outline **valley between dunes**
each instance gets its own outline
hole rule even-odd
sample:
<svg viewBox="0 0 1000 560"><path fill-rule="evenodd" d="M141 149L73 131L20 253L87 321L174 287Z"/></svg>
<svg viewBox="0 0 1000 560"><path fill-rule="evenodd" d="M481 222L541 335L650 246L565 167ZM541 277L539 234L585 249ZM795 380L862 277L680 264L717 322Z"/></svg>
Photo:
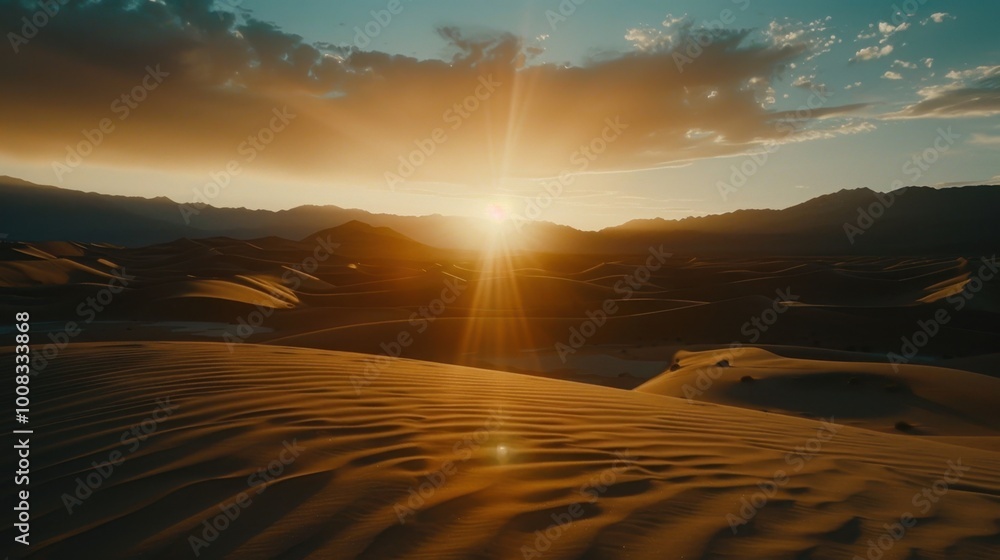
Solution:
<svg viewBox="0 0 1000 560"><path fill-rule="evenodd" d="M362 375L372 355L242 343L231 352L224 343L121 342L72 344L31 382L40 416L33 420L31 489L33 514L32 558L552 558L683 558L868 559L869 547L889 544L880 559L995 559L1000 542L1000 454L995 425L983 422L1000 404L997 378L962 372L973 396L965 405L946 391L947 376L932 379L925 366L906 366L893 378L906 389L889 395L885 406L913 408L915 421L937 436L871 429L872 419L887 415L869 395L842 421L747 409L761 404L745 391L772 383L766 408L808 412L801 385L811 378L822 388L844 382L837 390L881 391L885 365L831 367L832 362L784 359L798 374L795 382L775 355L749 347L702 397L722 404L666 396L691 368L716 359L712 352L680 355L680 366L631 391L560 380L404 359L381 360L376 375ZM751 384L732 379L748 372L757 378ZM87 480L99 483L91 494L80 490ZM862 376L864 385L847 384L851 377Z"/></svg>

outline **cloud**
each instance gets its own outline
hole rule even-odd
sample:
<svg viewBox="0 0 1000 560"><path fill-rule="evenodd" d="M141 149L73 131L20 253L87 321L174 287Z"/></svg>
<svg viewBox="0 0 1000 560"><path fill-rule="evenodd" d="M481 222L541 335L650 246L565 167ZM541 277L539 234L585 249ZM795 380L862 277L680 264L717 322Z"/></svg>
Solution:
<svg viewBox="0 0 1000 560"><path fill-rule="evenodd" d="M866 40L882 35L878 43L881 47L876 45L863 48L857 51L854 57L850 58L850 62L866 61L880 58L888 55L893 52L894 47L888 43L889 39L895 34L906 30L910 28L910 22L903 22L897 25L893 25L887 22L880 22L876 25L870 23L867 29L858 34L857 40Z"/></svg>
<svg viewBox="0 0 1000 560"><path fill-rule="evenodd" d="M992 135L977 133L972 135L972 136L968 142L970 144L984 146L1000 146L1000 135Z"/></svg>
<svg viewBox="0 0 1000 560"><path fill-rule="evenodd" d="M883 44L887 42L891 36L899 32L904 31L910 28L910 22L904 22L897 25L893 25L887 22L880 22L877 24L870 24L857 35L857 40L866 40L881 36L878 44Z"/></svg>
<svg viewBox="0 0 1000 560"><path fill-rule="evenodd" d="M909 69L913 69L917 68L917 64L915 63L904 61L897 59L892 63L891 67L900 67Z"/></svg>
<svg viewBox="0 0 1000 560"><path fill-rule="evenodd" d="M926 20L921 21L921 25L926 25L931 22L936 23L943 23L947 19L957 19L956 17L948 13L940 12L931 14Z"/></svg>
<svg viewBox="0 0 1000 560"><path fill-rule="evenodd" d="M892 80L902 80L903 78L899 73L892 71L887 71L881 76L885 79Z"/></svg>
<svg viewBox="0 0 1000 560"><path fill-rule="evenodd" d="M850 61L865 61L877 59L889 55L893 50L893 45L886 45L882 47L874 46L868 47L858 50L855 56Z"/></svg>
<svg viewBox="0 0 1000 560"><path fill-rule="evenodd" d="M879 22L878 27L878 32L882 34L882 37L878 43L882 44L886 43L893 34L904 31L910 27L910 25L907 21L895 26L885 22Z"/></svg>
<svg viewBox="0 0 1000 560"><path fill-rule="evenodd" d="M947 73L945 77L949 79L957 81L980 80L989 80L1000 76L1000 65L996 66L980 66L973 68L959 71L957 70L952 70Z"/></svg>
<svg viewBox="0 0 1000 560"><path fill-rule="evenodd" d="M816 76L814 75L809 76L801 75L791 82L791 86L824 93L829 92L827 85L816 81Z"/></svg>
<svg viewBox="0 0 1000 560"><path fill-rule="evenodd" d="M829 120L834 121L830 125L819 128L804 129L788 136L781 142L788 144L835 138L842 136L868 133L877 129L876 125L866 120L839 116L830 116Z"/></svg>
<svg viewBox="0 0 1000 560"><path fill-rule="evenodd" d="M879 32L885 35L890 35L893 33L904 30L909 28L909 23L904 22L896 26L894 26L886 22L879 22L878 27Z"/></svg>
<svg viewBox="0 0 1000 560"><path fill-rule="evenodd" d="M958 117L991 116L1000 114L1000 65L996 66L981 66L960 71L954 70L948 72L945 77L951 82L923 88L918 91L921 100L898 113L888 116L892 118L934 117Z"/></svg>
<svg viewBox="0 0 1000 560"><path fill-rule="evenodd" d="M857 36L857 40L865 40L869 39L874 38L878 35L878 29L875 24L869 24L867 28L859 33Z"/></svg>
<svg viewBox="0 0 1000 560"><path fill-rule="evenodd" d="M941 182L932 184L931 186L937 188L976 185L996 185L1000 186L1000 175L995 175L992 177L987 179L979 178L953 181Z"/></svg>
<svg viewBox="0 0 1000 560"><path fill-rule="evenodd" d="M876 125L867 121L858 121L849 119L841 125L822 131L826 137L834 137L840 135L851 135L871 132L877 129Z"/></svg>
<svg viewBox="0 0 1000 560"><path fill-rule="evenodd" d="M626 29L625 39L633 44L634 48L640 51L654 51L658 49L672 47L682 35L689 35L694 23L685 15L676 17L668 13L659 28L646 26Z"/></svg>
<svg viewBox="0 0 1000 560"><path fill-rule="evenodd" d="M654 50L665 44L668 45L672 44L673 38L669 35L664 34L662 30L649 27L628 28L624 37L627 41L631 42L636 49L642 51L649 51Z"/></svg>
<svg viewBox="0 0 1000 560"><path fill-rule="evenodd" d="M661 25L665 28L671 28L686 21L688 16L686 14L682 16L676 17L671 14L667 14L664 20Z"/></svg>
<svg viewBox="0 0 1000 560"><path fill-rule="evenodd" d="M832 18L828 16L825 18L804 22L787 18L771 21L767 28L761 30L762 36L776 47L782 47L794 45L805 45L808 52L804 60L809 61L830 51L833 45L843 41L834 34L828 34L829 24Z"/></svg>
<svg viewBox="0 0 1000 560"><path fill-rule="evenodd" d="M297 116L250 164L255 170L335 182L384 187L386 172L398 172L401 157L421 149L430 150L409 180L487 186L502 178L550 177L575 166L570 157L601 137L610 119L628 126L589 166L589 171L620 171L661 167L702 158L741 153L768 140L783 141L791 130L828 127L824 119L858 110L862 105L830 106L803 112L770 110L771 82L794 61L811 53L808 43L791 41L780 45L747 41L748 30L703 32L681 25L672 44L665 42L578 65L534 63L535 50L516 35L496 32L473 34L453 26L437 29L445 54L442 59L425 59L308 41L246 14L217 11L208 2L107 0L102 2L70 3L17 53L0 48L0 91L1 153L44 164L65 158L67 146L84 140L81 131L95 129L105 117L116 125L87 160L87 164L168 168L198 175L220 170L241 157L237 147L269 124L274 109L286 108ZM122 121L110 109L112 103L141 83L146 67L159 65L170 76ZM18 21L35 8L19 3L0 4L0 21ZM710 41L685 63L695 33ZM438 129L447 137L442 143L431 139ZM483 83L497 84L485 97Z"/></svg>
<svg viewBox="0 0 1000 560"><path fill-rule="evenodd" d="M798 23L771 21L767 30L763 33L770 38L775 45L783 45L794 44L801 41L809 29L805 26Z"/></svg>
<svg viewBox="0 0 1000 560"><path fill-rule="evenodd" d="M936 183L932 185L935 188L962 187L972 185L996 185L1000 186L1000 174L989 179L976 179L944 182Z"/></svg>
<svg viewBox="0 0 1000 560"><path fill-rule="evenodd" d="M934 58L924 58L922 61L924 65L928 68L933 68Z"/></svg>

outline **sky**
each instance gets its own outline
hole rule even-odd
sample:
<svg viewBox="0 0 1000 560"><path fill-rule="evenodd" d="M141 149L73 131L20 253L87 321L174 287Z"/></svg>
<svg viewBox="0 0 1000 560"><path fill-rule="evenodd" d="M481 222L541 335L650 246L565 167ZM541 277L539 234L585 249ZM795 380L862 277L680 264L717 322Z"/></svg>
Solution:
<svg viewBox="0 0 1000 560"><path fill-rule="evenodd" d="M595 230L639 218L679 218L751 208L783 208L841 189L1000 183L1000 47L998 2L917 0L812 2L785 0L650 1L574 0L359 0L354 2L249 0L121 0L72 3L48 14L35 2L0 0L0 21L8 43L0 48L0 173L62 188L236 207L284 209L306 204L328 204L383 213L464 215L499 220L520 216Z"/></svg>

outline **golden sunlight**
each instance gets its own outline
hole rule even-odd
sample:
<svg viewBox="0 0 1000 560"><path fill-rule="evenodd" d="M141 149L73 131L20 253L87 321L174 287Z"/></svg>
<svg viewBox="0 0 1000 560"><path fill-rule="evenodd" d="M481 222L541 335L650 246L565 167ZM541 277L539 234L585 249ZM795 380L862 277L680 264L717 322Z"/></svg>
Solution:
<svg viewBox="0 0 1000 560"><path fill-rule="evenodd" d="M510 215L508 207L501 203L491 202L487 208L487 215L490 220L496 224L502 224L506 222Z"/></svg>

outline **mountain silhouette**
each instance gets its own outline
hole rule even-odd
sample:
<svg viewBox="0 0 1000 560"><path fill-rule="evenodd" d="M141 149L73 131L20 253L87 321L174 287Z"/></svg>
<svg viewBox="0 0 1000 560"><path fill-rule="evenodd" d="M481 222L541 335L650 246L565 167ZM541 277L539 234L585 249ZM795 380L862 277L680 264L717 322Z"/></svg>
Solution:
<svg viewBox="0 0 1000 560"><path fill-rule="evenodd" d="M993 216L1000 205L1000 186L985 185L948 188L906 187L890 193L880 193L867 188L847 189L818 197L783 210L753 209L676 220L656 219L635 220L594 233L547 222L508 223L501 228L525 250L571 253L635 253L661 246L676 253L709 254L863 254L977 254L992 251L1000 245L1000 222ZM312 238L319 233L342 235L359 252L375 242L371 239L362 242L358 235L372 236L394 252L425 251L431 247L474 251L489 244L498 227L483 219L443 216L398 216L330 206L304 206L278 211L203 206L185 216L181 205L165 197L149 198L96 194L39 185L9 177L0 177L0 232L17 241L71 241L140 246L187 238L230 237L236 239L253 239L272 236L288 239Z"/></svg>

